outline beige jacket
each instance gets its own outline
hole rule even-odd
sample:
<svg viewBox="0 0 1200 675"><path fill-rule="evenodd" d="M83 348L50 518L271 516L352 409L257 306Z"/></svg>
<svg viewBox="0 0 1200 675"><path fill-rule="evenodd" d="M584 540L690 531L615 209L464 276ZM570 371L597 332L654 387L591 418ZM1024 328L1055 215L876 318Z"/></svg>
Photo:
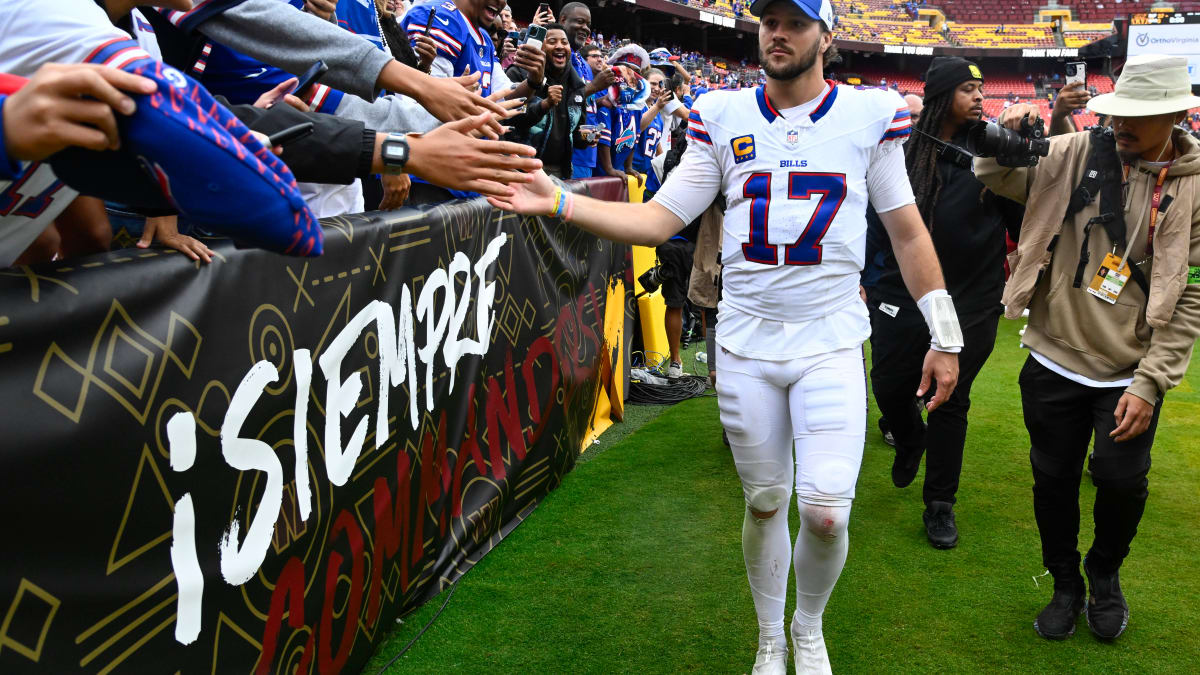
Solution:
<svg viewBox="0 0 1200 675"><path fill-rule="evenodd" d="M1099 213L1099 199L1064 223L1067 204L1088 160L1089 135L1086 131L1052 138L1050 154L1035 168L1005 168L988 159L975 160L976 177L993 191L1027 205L1018 249L1008 257L1012 271L1003 298L1008 318L1018 318L1024 309L1030 309L1029 324L1023 339L1026 346L1065 368L1100 382L1134 378L1127 391L1153 404L1183 378L1200 328L1200 284L1187 284L1189 266L1200 266L1200 143L1178 128L1173 139L1180 154L1169 171L1162 193L1175 201L1157 218L1153 258L1146 259L1149 207L1157 174L1142 166L1130 173L1125 209L1130 262L1138 264L1150 283L1149 298L1131 279L1114 305L1088 294L1086 288L1113 244L1101 225L1093 226L1089 241L1090 258L1080 288L1073 287L1086 223ZM1047 248L1056 235L1060 237L1052 253Z"/></svg>
<svg viewBox="0 0 1200 675"><path fill-rule="evenodd" d="M720 263L722 241L723 213L716 201L702 215L695 248L688 295L689 300L697 306L707 308L716 308L718 303L719 278L722 267Z"/></svg>

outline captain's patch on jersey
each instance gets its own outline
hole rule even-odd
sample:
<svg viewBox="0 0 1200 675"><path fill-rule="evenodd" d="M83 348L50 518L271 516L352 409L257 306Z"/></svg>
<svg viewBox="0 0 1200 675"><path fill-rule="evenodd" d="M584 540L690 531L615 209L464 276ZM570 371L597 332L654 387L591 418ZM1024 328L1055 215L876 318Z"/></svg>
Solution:
<svg viewBox="0 0 1200 675"><path fill-rule="evenodd" d="M753 135L746 135L733 138L730 141L734 156L735 163L740 163L755 159L755 148Z"/></svg>

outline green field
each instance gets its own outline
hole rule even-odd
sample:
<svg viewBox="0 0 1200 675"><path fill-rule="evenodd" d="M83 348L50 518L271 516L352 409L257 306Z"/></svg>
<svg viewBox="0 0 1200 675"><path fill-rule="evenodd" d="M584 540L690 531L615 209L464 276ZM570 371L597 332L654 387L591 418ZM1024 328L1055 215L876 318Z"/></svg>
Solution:
<svg viewBox="0 0 1200 675"><path fill-rule="evenodd" d="M1200 672L1200 545L1196 537L1200 516L1200 457L1187 439L1200 436L1200 397L1197 367L1169 397L1158 429L1146 514L1121 578L1131 609L1130 629L1113 645L1095 640L1081 620L1077 635L1063 643L1037 638L1031 622L1050 596L1048 577L1032 579L1043 571L1032 507L1028 444L1015 380L1027 353L1017 347L1020 322L1002 321L995 351L976 382L957 514L961 540L956 550L936 551L926 543L921 518L921 477L904 491L890 485L891 452L874 429L878 413L873 409L852 521L849 560L824 617L825 633L834 672ZM535 513L461 580L442 616L388 672L593 673L748 673L756 647L757 627L739 550L743 500L729 452L722 443L715 398L699 398L667 409L635 410L637 421L611 429ZM397 624L364 671L377 672L429 621L446 596L442 594ZM1090 504L1095 491L1085 477L1082 546L1091 543Z"/></svg>

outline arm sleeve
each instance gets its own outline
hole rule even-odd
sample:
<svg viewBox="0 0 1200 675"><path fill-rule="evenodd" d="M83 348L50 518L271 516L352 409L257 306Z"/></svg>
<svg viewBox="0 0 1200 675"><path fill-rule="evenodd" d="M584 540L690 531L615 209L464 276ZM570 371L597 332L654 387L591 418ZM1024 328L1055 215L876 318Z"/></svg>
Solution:
<svg viewBox="0 0 1200 675"><path fill-rule="evenodd" d="M5 130L2 122L3 116L3 107L8 97L4 95L0 95L0 179L14 179L19 173L21 168L19 163L11 159L7 154L5 135Z"/></svg>
<svg viewBox="0 0 1200 675"><path fill-rule="evenodd" d="M1169 390L1180 383L1187 370L1193 347L1200 336L1200 285L1187 285L1175 306L1173 315L1165 326L1153 330L1149 348L1138 364L1134 374L1133 383L1125 390L1153 405Z"/></svg>
<svg viewBox="0 0 1200 675"><path fill-rule="evenodd" d="M1166 392L1180 384L1187 371L1194 346L1200 334L1200 284L1186 284L1173 312L1166 325L1154 329L1151 335L1149 348L1135 369L1133 381L1126 391L1152 404L1156 403ZM1189 266L1200 263L1200 243L1193 237L1188 262ZM1200 220L1200 204L1196 204L1191 215L1192 231Z"/></svg>
<svg viewBox="0 0 1200 675"><path fill-rule="evenodd" d="M298 124L309 122L314 123L314 132L307 137L285 146L281 157L299 181L348 185L356 178L368 175L373 157L375 132L367 129L362 122L318 113L305 113L286 105L278 105L266 110L247 105L237 105L229 107L237 117L252 130L269 135ZM369 147L365 145L365 139L369 134L371 142ZM363 174L364 154L367 172Z"/></svg>
<svg viewBox="0 0 1200 675"><path fill-rule="evenodd" d="M606 108L602 108L598 111L597 118L597 122L601 127L601 134L597 145L611 147L612 143L612 109Z"/></svg>
<svg viewBox="0 0 1200 675"><path fill-rule="evenodd" d="M427 132L439 126L440 122L414 100L400 95L389 95L370 101L348 95L343 97L335 112L337 116L360 121L370 128L385 132L414 133L422 133Z"/></svg>
<svg viewBox="0 0 1200 675"><path fill-rule="evenodd" d="M915 199L907 172L901 143L886 142L879 144L873 152L867 172L867 184L869 199L876 212L885 213L915 203Z"/></svg>
<svg viewBox="0 0 1200 675"><path fill-rule="evenodd" d="M318 60L322 60L331 68L321 81L328 86L370 100L376 96L376 85L381 71L393 59L368 41L339 28L335 25L277 0L246 0L198 24L197 30L211 39L291 73L302 73Z"/></svg>
<svg viewBox="0 0 1200 675"><path fill-rule="evenodd" d="M1032 184L1035 176L1036 168L1013 168L1000 166L994 158L975 158L974 163L974 172L979 181L998 195L1024 205L1027 199L1029 188Z"/></svg>
<svg viewBox="0 0 1200 675"><path fill-rule="evenodd" d="M710 143L690 139L679 165L669 174L665 183L657 193L653 199L675 215L685 224L690 223L700 216L717 197L721 188L722 172L713 147Z"/></svg>

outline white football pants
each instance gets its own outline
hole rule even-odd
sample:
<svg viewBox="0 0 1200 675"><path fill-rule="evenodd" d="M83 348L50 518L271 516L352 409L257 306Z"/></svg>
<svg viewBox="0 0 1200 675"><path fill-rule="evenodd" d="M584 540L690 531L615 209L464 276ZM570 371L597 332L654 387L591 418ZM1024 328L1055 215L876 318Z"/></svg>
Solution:
<svg viewBox="0 0 1200 675"><path fill-rule="evenodd" d="M860 347L786 361L768 361L741 357L717 348L717 387L722 424L727 432L747 505L743 529L743 552L760 627L760 640L782 636L789 555L797 574L797 623L819 629L822 612L845 562L848 547L847 524L865 441L865 376ZM793 550L787 520L792 491L797 495L802 526Z"/></svg>

